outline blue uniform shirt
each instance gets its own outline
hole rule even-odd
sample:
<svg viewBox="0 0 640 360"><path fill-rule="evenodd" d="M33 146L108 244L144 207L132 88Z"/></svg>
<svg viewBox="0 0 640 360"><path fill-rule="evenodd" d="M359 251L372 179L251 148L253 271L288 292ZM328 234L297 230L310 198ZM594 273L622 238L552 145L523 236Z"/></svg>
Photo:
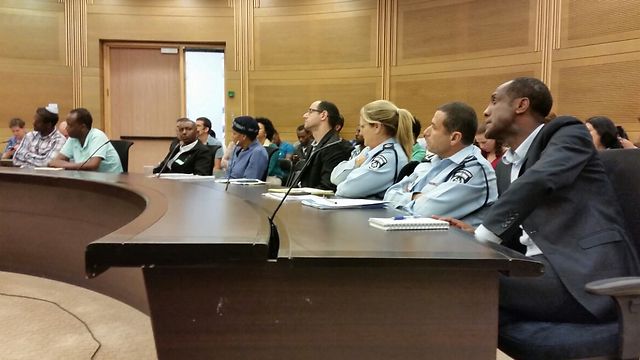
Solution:
<svg viewBox="0 0 640 360"><path fill-rule="evenodd" d="M70 137L65 143L60 152L62 154L68 158L73 162L78 163L82 163L86 161L91 157L98 157L102 159L97 171L101 172L122 173L123 171L119 156L111 143L105 144L109 140L104 132L95 128L91 128L86 136L83 146L78 139Z"/></svg>
<svg viewBox="0 0 640 360"><path fill-rule="evenodd" d="M480 149L475 146L471 145L464 148L449 158L441 159L436 155L427 157L427 161L418 165L413 173L388 189L383 199L391 202L393 207L402 209L414 215L427 216L436 215L453 217L467 222L475 226L480 225L482 212L478 210L494 202L497 198L497 189L495 173L491 165L482 155ZM412 200L413 193L423 193L416 200Z"/></svg>
<svg viewBox="0 0 640 360"><path fill-rule="evenodd" d="M234 149L232 158L230 162L229 168L231 172L229 178L236 178L261 179L268 168L268 156L264 147L255 139L246 149L242 149L238 146Z"/></svg>
<svg viewBox="0 0 640 360"><path fill-rule="evenodd" d="M357 198L362 198L371 197L382 198L385 192L394 182L395 178L399 172L408 162L407 156L399 143L394 138L390 138L373 149L366 148L359 154L352 155L351 159L343 161L334 168L331 174L331 182L337 186L336 195L344 197ZM361 155L367 157L360 167L356 167L355 162L356 158Z"/></svg>

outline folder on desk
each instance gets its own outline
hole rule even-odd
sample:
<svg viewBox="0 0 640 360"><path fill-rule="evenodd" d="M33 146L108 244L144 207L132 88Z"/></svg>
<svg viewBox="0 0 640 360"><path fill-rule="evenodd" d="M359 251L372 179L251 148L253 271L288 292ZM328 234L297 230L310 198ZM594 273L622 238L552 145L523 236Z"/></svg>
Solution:
<svg viewBox="0 0 640 360"><path fill-rule="evenodd" d="M310 196L309 198L302 200L302 204L308 206L323 210L334 209L345 209L368 208L383 208L388 201L363 199L352 199L332 198L330 199L317 196Z"/></svg>

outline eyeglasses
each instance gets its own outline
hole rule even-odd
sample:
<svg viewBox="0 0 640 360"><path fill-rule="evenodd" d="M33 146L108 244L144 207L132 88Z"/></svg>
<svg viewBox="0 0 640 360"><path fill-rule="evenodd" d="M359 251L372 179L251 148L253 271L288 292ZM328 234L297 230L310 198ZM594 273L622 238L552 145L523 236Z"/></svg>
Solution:
<svg viewBox="0 0 640 360"><path fill-rule="evenodd" d="M315 112L322 113L324 110L315 109L309 108L306 113L310 115L311 113Z"/></svg>

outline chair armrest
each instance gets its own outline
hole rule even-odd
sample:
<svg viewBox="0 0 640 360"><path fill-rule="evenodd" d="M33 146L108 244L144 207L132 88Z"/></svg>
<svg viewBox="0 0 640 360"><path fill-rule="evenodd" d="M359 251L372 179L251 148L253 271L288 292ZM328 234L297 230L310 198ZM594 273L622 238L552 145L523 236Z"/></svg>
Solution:
<svg viewBox="0 0 640 360"><path fill-rule="evenodd" d="M640 277L618 277L616 278L612 278L595 281L588 283L585 287L588 292L599 295L605 295L617 297L618 296L635 296L640 295Z"/></svg>
<svg viewBox="0 0 640 360"><path fill-rule="evenodd" d="M588 283L585 287L588 292L595 294L612 296L618 306L618 315L620 327L620 358L625 359L637 359L640 354L640 313L640 277L619 277L596 281Z"/></svg>

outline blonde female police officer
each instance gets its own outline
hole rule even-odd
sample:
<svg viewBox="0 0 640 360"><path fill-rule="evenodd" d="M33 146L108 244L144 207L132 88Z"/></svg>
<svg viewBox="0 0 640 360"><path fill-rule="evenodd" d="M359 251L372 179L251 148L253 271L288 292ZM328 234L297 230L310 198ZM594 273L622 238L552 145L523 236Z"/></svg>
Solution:
<svg viewBox="0 0 640 360"><path fill-rule="evenodd" d="M360 112L360 132L364 139L365 148L357 155L346 161L342 162L335 167L331 175L331 182L337 186L336 195L351 198L364 198L369 197L382 198L385 192L397 179L398 173L407 163L412 152L413 140L412 130L413 116L409 111L399 108L389 101L383 100L378 100L365 105Z"/></svg>

